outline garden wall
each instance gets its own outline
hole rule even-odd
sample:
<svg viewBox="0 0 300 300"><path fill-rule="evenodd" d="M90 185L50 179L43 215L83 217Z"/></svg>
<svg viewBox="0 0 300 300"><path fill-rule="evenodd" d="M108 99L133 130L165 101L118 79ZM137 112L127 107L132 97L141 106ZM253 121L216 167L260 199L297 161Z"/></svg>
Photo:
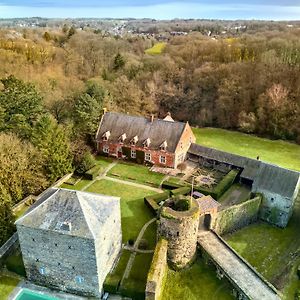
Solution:
<svg viewBox="0 0 300 300"><path fill-rule="evenodd" d="M240 204L232 206L219 212L216 217L212 221L211 227L213 231L220 235L227 234L244 227L254 222L258 219L262 197L263 196L258 196L254 198Z"/></svg>
<svg viewBox="0 0 300 300"><path fill-rule="evenodd" d="M10 238L10 239L6 241L6 242L0 249L0 268L2 268L7 258L14 253L14 252L19 246L19 242L17 233L15 232Z"/></svg>
<svg viewBox="0 0 300 300"><path fill-rule="evenodd" d="M164 239L160 239L157 244L155 250L150 268L147 279L145 295L145 300L157 300L161 299L161 293L162 293L167 274L168 269L167 262L167 254L168 242Z"/></svg>

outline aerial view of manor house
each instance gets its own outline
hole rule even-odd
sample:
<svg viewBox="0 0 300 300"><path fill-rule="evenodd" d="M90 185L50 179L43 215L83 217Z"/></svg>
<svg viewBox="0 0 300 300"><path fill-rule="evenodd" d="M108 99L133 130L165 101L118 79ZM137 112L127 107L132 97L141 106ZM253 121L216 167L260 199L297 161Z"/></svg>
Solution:
<svg viewBox="0 0 300 300"><path fill-rule="evenodd" d="M169 112L163 119L152 115L147 117L104 111L95 137L96 151L94 165L82 175L69 173L29 203L26 199L21 203L30 207L15 221L17 231L6 245L3 263L9 272L11 265L4 260L17 256L24 272L18 285L11 294L9 299L142 299L150 300L167 299L222 299L259 300L287 299L285 288L291 282L295 285L300 275L296 259L299 254L294 248L273 248L275 258L264 250L273 238L283 240L291 235L294 211L300 186L300 173L263 161L263 157L249 158L197 144L197 138L189 123L174 120ZM273 264L281 271L274 276L266 271ZM238 234L246 237L244 242L235 242ZM262 261L259 266L253 265L256 257ZM285 260L283 270L277 260ZM254 250L254 259L247 257ZM293 269L294 274L286 276Z"/></svg>

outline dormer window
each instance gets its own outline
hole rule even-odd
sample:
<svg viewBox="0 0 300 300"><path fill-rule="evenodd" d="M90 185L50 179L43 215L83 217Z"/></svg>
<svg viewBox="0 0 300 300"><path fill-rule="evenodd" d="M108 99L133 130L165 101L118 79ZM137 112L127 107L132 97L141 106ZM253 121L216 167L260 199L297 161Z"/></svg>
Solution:
<svg viewBox="0 0 300 300"><path fill-rule="evenodd" d="M126 133L123 133L119 138L119 142L123 143L126 139L127 138Z"/></svg>
<svg viewBox="0 0 300 300"><path fill-rule="evenodd" d="M107 141L109 138L111 134L110 131L106 131L102 136L103 141Z"/></svg>
<svg viewBox="0 0 300 300"><path fill-rule="evenodd" d="M167 143L165 140L160 146L160 150L164 150L165 151L167 147Z"/></svg>
<svg viewBox="0 0 300 300"><path fill-rule="evenodd" d="M135 145L138 141L138 136L134 136L132 140L130 141L131 145Z"/></svg>
<svg viewBox="0 0 300 300"><path fill-rule="evenodd" d="M149 147L151 142L150 138L148 138L143 142L143 146L145 147Z"/></svg>

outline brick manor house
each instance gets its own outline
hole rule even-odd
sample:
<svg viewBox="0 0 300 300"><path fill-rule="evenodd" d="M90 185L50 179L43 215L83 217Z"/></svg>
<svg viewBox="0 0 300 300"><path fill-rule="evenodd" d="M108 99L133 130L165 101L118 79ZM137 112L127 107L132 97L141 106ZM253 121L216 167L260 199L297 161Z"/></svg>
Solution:
<svg viewBox="0 0 300 300"><path fill-rule="evenodd" d="M188 123L178 122L173 120L169 113L164 119L157 119L152 116L149 118L112 112L105 112L102 118L96 135L97 149L99 153L121 158L126 158L131 160L135 160L139 163L148 162L155 165L159 165L172 168L176 168L180 163L184 161L190 145L196 141L195 137Z"/></svg>

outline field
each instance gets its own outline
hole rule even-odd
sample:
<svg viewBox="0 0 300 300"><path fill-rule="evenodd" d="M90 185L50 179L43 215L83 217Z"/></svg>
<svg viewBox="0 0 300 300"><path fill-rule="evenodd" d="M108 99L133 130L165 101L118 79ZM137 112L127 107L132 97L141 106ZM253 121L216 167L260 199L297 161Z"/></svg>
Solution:
<svg viewBox="0 0 300 300"><path fill-rule="evenodd" d="M300 146L298 145L280 140L271 140L262 138L233 131L213 128L193 128L193 131L196 137L196 142L204 146L210 147L240 155L255 159L258 155L261 160L267 162L279 165L280 166L294 170L300 171Z"/></svg>
<svg viewBox="0 0 300 300"><path fill-rule="evenodd" d="M163 292L162 299L167 300L181 299L182 300L228 300L235 299L231 294L231 289L229 285L224 281L220 281L216 276L216 272L211 265L210 267L204 263L203 259L198 259L195 263L190 269L184 270L180 272L175 272L169 269L168 273L165 287Z"/></svg>
<svg viewBox="0 0 300 300"><path fill-rule="evenodd" d="M160 43L157 43L152 47L146 50L145 51L146 54L153 55L157 55L162 53L166 46L166 43L162 42L158 42Z"/></svg>
<svg viewBox="0 0 300 300"><path fill-rule="evenodd" d="M283 289L284 299L294 299L294 294L297 289L300 289L300 282L297 277L295 269L300 263L300 233L299 229L300 217L300 198L299 198L293 215L287 227L284 229L277 228L265 223L257 223L244 228L231 235L225 236L226 241L259 271L265 277L278 288Z"/></svg>

